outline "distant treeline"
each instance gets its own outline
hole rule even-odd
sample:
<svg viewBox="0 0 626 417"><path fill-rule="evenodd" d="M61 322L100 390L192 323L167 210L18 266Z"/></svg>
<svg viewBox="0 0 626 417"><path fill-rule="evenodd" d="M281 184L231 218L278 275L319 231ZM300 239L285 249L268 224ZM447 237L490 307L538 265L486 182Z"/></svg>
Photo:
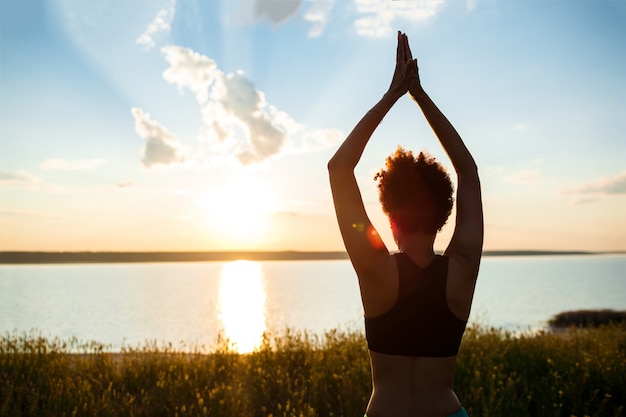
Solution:
<svg viewBox="0 0 626 417"><path fill-rule="evenodd" d="M343 252L315 252L281 251L208 251L206 252L0 252L0 263L11 264L38 263L130 263L153 262L193 262L245 260L254 261L287 260L320 260L347 259L347 254Z"/></svg>
<svg viewBox="0 0 626 417"><path fill-rule="evenodd" d="M552 328L559 328L580 327L587 328L613 324L616 325L621 325L626 324L626 311L618 311L610 309L602 309L598 310L579 310L562 312L550 319L548 323Z"/></svg>
<svg viewBox="0 0 626 417"><path fill-rule="evenodd" d="M106 252L102 251L90 252L39 252L17 251L5 251L0 253L0 264L82 263L129 263L152 262L193 262L245 260L254 261L287 260L337 260L348 259L347 253L340 251L222 251L170 252ZM484 251L483 256L529 256L562 255L587 255L600 254L599 252L567 251L513 250L515 251Z"/></svg>

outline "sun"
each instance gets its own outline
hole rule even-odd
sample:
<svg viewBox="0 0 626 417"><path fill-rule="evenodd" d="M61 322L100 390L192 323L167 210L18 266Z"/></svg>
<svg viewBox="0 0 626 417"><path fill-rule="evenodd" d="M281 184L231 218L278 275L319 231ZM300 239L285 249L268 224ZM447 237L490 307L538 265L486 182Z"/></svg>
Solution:
<svg viewBox="0 0 626 417"><path fill-rule="evenodd" d="M252 244L257 243L263 239L263 235L268 232L269 218L275 208L275 195L271 186L266 181L250 176L232 179L208 191L201 205L211 234L225 242L230 242L240 244Z"/></svg>

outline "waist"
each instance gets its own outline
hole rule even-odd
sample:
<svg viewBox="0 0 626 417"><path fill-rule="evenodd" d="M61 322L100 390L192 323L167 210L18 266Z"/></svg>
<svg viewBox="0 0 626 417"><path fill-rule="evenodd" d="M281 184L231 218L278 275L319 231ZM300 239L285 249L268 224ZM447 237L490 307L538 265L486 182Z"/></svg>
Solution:
<svg viewBox="0 0 626 417"><path fill-rule="evenodd" d="M370 351L373 388L372 395L367 410L367 417L414 417L440 415L445 416L454 412L460 408L460 403L454 391L454 374L456 363L456 357L421 357L390 355Z"/></svg>
<svg viewBox="0 0 626 417"><path fill-rule="evenodd" d="M393 390L379 389L374 388L366 412L367 417L418 417L447 416L452 414L461 408L460 402L452 389L438 390L418 390L409 397L401 395Z"/></svg>
<svg viewBox="0 0 626 417"><path fill-rule="evenodd" d="M371 366L373 382L377 388L401 391L411 390L411 394L424 391L453 389L454 383L454 374L456 363L456 356L442 357L420 357L392 355L370 351Z"/></svg>

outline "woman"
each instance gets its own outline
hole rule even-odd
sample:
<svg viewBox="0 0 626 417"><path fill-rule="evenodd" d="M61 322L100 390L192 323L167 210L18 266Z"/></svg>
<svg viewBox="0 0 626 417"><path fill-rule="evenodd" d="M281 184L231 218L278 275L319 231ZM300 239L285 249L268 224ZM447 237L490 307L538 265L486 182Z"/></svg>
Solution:
<svg viewBox="0 0 626 417"><path fill-rule="evenodd" d="M399 32L395 71L389 89L356 126L329 162L328 166L334 203L340 230L350 259L358 277L365 316L365 325L371 361L373 390L366 412L367 417L422 417L467 416L453 389L456 356L469 314L482 253L483 223L480 183L475 162L455 129L423 90L418 76L417 61L412 58L406 35ZM353 171L370 137L387 112L408 91L420 108L450 159L458 178L456 219L454 233L443 256L434 254L433 246L437 231L444 225L451 211L453 200L450 180L443 167L431 157L422 153L418 157L400 148L386 160L386 167L377 176L381 203L390 220L392 232L399 249L398 253L391 254L372 225L366 213Z"/></svg>

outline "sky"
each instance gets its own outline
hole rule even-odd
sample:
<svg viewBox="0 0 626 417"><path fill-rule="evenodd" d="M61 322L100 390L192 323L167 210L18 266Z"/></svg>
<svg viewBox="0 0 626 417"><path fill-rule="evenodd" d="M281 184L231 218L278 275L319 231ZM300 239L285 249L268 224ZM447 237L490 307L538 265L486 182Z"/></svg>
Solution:
<svg viewBox="0 0 626 417"><path fill-rule="evenodd" d="M626 0L97 0L0 0L0 250L65 251L344 250L333 211L326 164L345 136L386 91L393 73L397 30L407 33L425 90L456 127L478 164L483 192L486 249L626 251ZM368 214L390 249L396 248L379 205L374 175L398 145L416 151L427 150L450 169L449 161L416 105L408 95L398 101L373 135L356 170ZM444 250L454 225L453 216L436 240L436 250Z"/></svg>

